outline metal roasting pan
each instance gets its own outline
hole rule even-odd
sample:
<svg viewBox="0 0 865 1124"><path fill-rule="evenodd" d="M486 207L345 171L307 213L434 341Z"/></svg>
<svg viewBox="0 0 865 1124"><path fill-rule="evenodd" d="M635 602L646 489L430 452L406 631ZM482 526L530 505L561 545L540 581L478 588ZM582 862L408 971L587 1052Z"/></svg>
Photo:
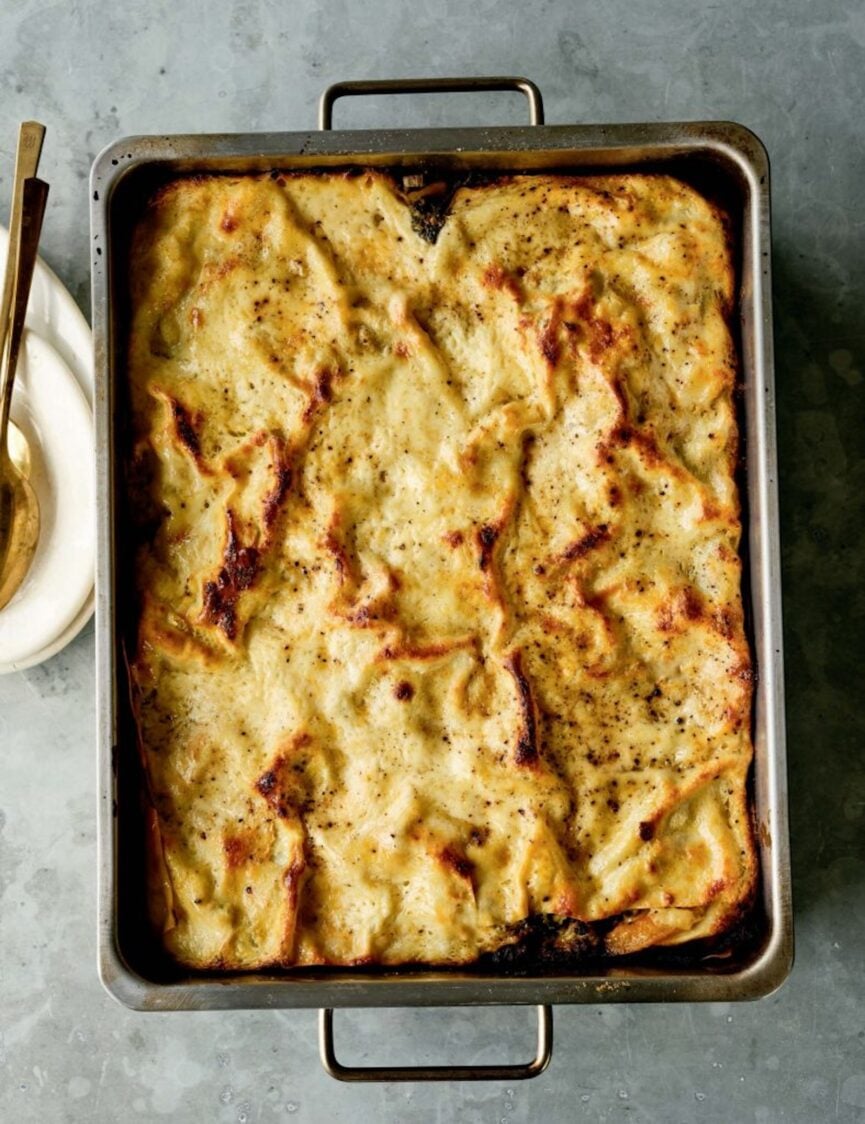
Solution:
<svg viewBox="0 0 865 1124"><path fill-rule="evenodd" d="M345 1081L518 1079L542 1073L551 1059L553 1004L624 1002L724 1001L760 998L776 990L791 970L793 952L784 729L782 632L771 307L770 217L768 159L761 142L742 125L722 122L544 126L541 96L534 84L518 77L339 83L321 96L319 131L224 135L141 136L117 141L96 157L91 176L92 272L95 345L98 497L96 625L97 630L99 845L99 972L106 989L120 1002L138 1011L320 1007L320 1052L327 1072ZM168 961L146 923L144 890L142 780L130 710L121 639L128 622L126 535L121 469L127 420L123 355L127 311L126 258L131 223L157 184L179 174L350 167L385 166L403 174L557 170L570 172L660 170L676 174L722 202L733 219L736 246L738 317L733 326L740 352L745 609L757 672L753 722L755 757L751 787L762 878L753 917L741 942L717 955L629 958L626 963L542 967L521 971L352 968L250 973L191 973ZM537 1056L525 1065L348 1068L336 1060L333 1036L333 1007L538 1004ZM342 96L519 89L529 101L530 126L333 131L333 103Z"/></svg>

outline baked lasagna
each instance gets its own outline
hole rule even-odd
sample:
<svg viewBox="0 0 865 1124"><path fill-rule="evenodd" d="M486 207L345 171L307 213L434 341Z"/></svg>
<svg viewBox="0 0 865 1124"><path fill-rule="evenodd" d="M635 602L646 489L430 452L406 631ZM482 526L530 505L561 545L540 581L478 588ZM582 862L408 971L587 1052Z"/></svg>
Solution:
<svg viewBox="0 0 865 1124"><path fill-rule="evenodd" d="M242 969L320 965L458 965L499 957L533 939L545 955L611 957L718 936L737 922L752 896L757 872L748 801L752 672L742 613L734 349L729 328L734 282L726 218L690 186L664 175L520 175L413 190L386 172L368 171L177 178L156 192L134 232L130 256L128 499L134 534L135 629L128 648L134 711L147 785L150 907L169 953L192 969Z"/></svg>

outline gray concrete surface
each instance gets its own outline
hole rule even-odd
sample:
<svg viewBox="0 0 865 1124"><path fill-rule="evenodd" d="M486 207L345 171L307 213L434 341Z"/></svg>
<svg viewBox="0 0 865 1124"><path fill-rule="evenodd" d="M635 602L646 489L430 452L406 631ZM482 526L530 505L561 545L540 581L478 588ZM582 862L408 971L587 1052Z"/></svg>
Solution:
<svg viewBox="0 0 865 1124"><path fill-rule="evenodd" d="M326 1077L318 1065L312 1012L135 1015L103 994L95 973L94 692L92 627L46 666L0 679L0 1119L20 1122L172 1120L245 1124L258 1121L581 1121L865 1121L865 899L862 647L865 341L865 129L865 9L860 0L773 0L696 4L691 0L609 0L602 4L427 1L265 3L255 0L133 0L118 6L86 0L4 0L0 30L0 214L7 215L13 136L18 119L35 115L50 128L42 166L53 187L43 253L88 310L88 168L99 147L125 133L306 128L322 85L345 76L512 72L530 75L544 88L549 122L733 118L755 129L770 149L774 173L777 363L780 408L789 739L798 959L792 978L776 996L753 1005L559 1008L555 1059L546 1076L524 1085L345 1087ZM521 1011L342 1013L338 1020L346 1051L381 1061L393 1050L402 1060L517 1057L530 1037L531 1014ZM524 109L506 95L482 100L339 108L344 124L506 121Z"/></svg>

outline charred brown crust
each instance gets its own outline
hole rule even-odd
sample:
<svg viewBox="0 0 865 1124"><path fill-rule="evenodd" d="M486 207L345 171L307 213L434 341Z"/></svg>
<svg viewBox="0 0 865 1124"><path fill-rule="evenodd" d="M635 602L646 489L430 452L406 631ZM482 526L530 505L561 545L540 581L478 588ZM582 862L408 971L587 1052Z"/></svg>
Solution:
<svg viewBox="0 0 865 1124"><path fill-rule="evenodd" d="M255 858L254 847L250 845L250 840L243 834L227 835L223 838L223 850L227 867L234 870Z"/></svg>
<svg viewBox="0 0 865 1124"><path fill-rule="evenodd" d="M481 571L486 571L489 567L493 552L501 530L498 525L484 524L477 533L477 540L479 548L478 564Z"/></svg>
<svg viewBox="0 0 865 1124"><path fill-rule="evenodd" d="M200 470L204 469L199 435L197 429L199 422L198 418L177 398L166 394L165 399L170 409L173 432L178 443L189 455Z"/></svg>
<svg viewBox="0 0 865 1124"><path fill-rule="evenodd" d="M521 445L521 453L519 470L520 478L523 487L527 490L531 487L531 481L529 473L529 465L531 460L533 448L536 442L536 435L530 431L523 434Z"/></svg>
<svg viewBox="0 0 865 1124"><path fill-rule="evenodd" d="M474 873L475 868L474 864L462 853L453 846L447 846L440 853L439 857L443 864L452 870L460 877L471 881Z"/></svg>
<svg viewBox="0 0 865 1124"><path fill-rule="evenodd" d="M697 590L691 586L687 586L683 591L682 595L683 611L686 619L693 622L702 619L704 614L703 602Z"/></svg>
<svg viewBox="0 0 865 1124"><path fill-rule="evenodd" d="M570 311L576 317L586 334L588 342L588 354L593 363L597 363L614 342L615 334L610 323L595 314L596 301L591 290L587 289L570 307Z"/></svg>
<svg viewBox="0 0 865 1124"><path fill-rule="evenodd" d="M288 819L296 815L297 810L294 806L290 798L277 784L275 772L270 770L261 777L256 787L261 795L265 798L275 813L282 819Z"/></svg>
<svg viewBox="0 0 865 1124"><path fill-rule="evenodd" d="M589 530L579 539L569 545L562 553L563 560L569 562L583 558L590 552L610 540L612 533L607 524L600 524Z"/></svg>
<svg viewBox="0 0 865 1124"><path fill-rule="evenodd" d="M539 758L536 708L530 683L523 670L521 653L517 650L506 659L505 666L513 677L517 687L523 723L517 738L514 754L514 761L519 766L532 766L538 763Z"/></svg>
<svg viewBox="0 0 865 1124"><path fill-rule="evenodd" d="M389 630L392 619L396 614L396 607L386 599L379 599L372 603L363 603L344 614L343 618L351 627L361 629L376 629Z"/></svg>
<svg viewBox="0 0 865 1124"><path fill-rule="evenodd" d="M616 333L610 323L595 313L596 301L591 289L587 289L575 300L569 300L559 297L553 301L548 319L536 329L538 347L549 368L554 369L561 360L564 343L570 355L575 355L579 347L584 346L589 359L597 365L616 342ZM562 329L565 334L563 342Z"/></svg>
<svg viewBox="0 0 865 1124"><path fill-rule="evenodd" d="M479 961L479 966L496 972L517 973L544 965L555 966L602 959L604 954L603 941L605 926L548 914L534 914L512 926L505 942L497 949L482 956Z"/></svg>
<svg viewBox="0 0 865 1124"><path fill-rule="evenodd" d="M699 623L708 625L728 638L724 630L729 625L729 618L722 613L720 621L716 614L709 613L699 592L692 586L688 585L674 593L658 607L656 614L657 627L660 632L680 631L683 625Z"/></svg>
<svg viewBox="0 0 865 1124"><path fill-rule="evenodd" d="M256 783L256 788L259 793L266 798L269 798L277 783L277 776L274 769L269 769L260 777Z"/></svg>
<svg viewBox="0 0 865 1124"><path fill-rule="evenodd" d="M561 349L558 332L559 328L559 319L558 312L555 307L549 319L538 331L537 338L540 351L550 368L555 368L559 361Z"/></svg>
<svg viewBox="0 0 865 1124"><path fill-rule="evenodd" d="M238 539L233 512L229 509L226 514L227 532L222 566L215 580L206 581L203 586L203 598L202 621L220 628L228 640L235 640L237 635L237 603L241 593L252 587L260 571L259 552L254 546L242 546Z"/></svg>
<svg viewBox="0 0 865 1124"><path fill-rule="evenodd" d="M420 661L435 660L459 650L475 648L477 643L476 638L472 636L427 643L404 642L396 645L388 645L379 654L377 659L382 661L415 660Z"/></svg>
<svg viewBox="0 0 865 1124"><path fill-rule="evenodd" d="M320 409L332 401L333 391L334 372L330 368L325 368L317 373L311 397L303 413L303 420L309 422Z"/></svg>
<svg viewBox="0 0 865 1124"><path fill-rule="evenodd" d="M293 932L296 922L297 912L301 888L304 878L308 872L308 866L305 856L293 860L283 875L283 885L286 891L288 908L286 940L290 943L293 939Z"/></svg>
<svg viewBox="0 0 865 1124"><path fill-rule="evenodd" d="M417 191L411 191L404 195L410 209L410 220L413 231L430 244L435 244L447 218L459 181L451 180L447 182L441 181L430 184Z"/></svg>
<svg viewBox="0 0 865 1124"><path fill-rule="evenodd" d="M482 282L485 287L495 290L508 292L518 303L522 298L522 288L517 278L503 268L500 264L492 263L483 271Z"/></svg>
<svg viewBox="0 0 865 1124"><path fill-rule="evenodd" d="M311 744L312 738L306 731L301 731L290 738L282 753L278 754L269 767L255 782L254 788L280 819L288 819L303 813L305 806L305 796L303 792L303 781L304 763L299 754Z"/></svg>
<svg viewBox="0 0 865 1124"><path fill-rule="evenodd" d="M352 583L356 585L358 576L355 571L354 561L341 533L342 529L342 517L340 511L336 510L333 514L321 543L322 547L333 557L340 584Z"/></svg>
<svg viewBox="0 0 865 1124"><path fill-rule="evenodd" d="M272 467L274 478L274 484L270 491L264 497L262 505L262 521L267 532L272 531L292 483L292 470L284 444L280 441L276 443Z"/></svg>

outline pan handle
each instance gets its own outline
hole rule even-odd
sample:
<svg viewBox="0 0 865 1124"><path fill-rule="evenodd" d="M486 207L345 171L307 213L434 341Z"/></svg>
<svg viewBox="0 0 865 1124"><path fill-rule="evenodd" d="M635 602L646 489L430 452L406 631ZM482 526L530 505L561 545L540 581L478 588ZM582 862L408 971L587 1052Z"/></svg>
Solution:
<svg viewBox="0 0 865 1124"><path fill-rule="evenodd" d="M402 1082L520 1080L539 1076L548 1066L552 1056L553 1033L552 1007L540 1004L537 1009L538 1017L537 1044L535 1057L530 1062L504 1065L408 1066L377 1066L369 1067L344 1065L336 1059L333 1028L333 1009L325 1008L319 1011L319 1041L321 1061L328 1074L339 1080L347 1082Z"/></svg>
<svg viewBox="0 0 865 1124"><path fill-rule="evenodd" d="M542 125L544 121L544 110L541 92L533 82L523 77L503 76L484 77L431 78L403 79L363 80L338 82L328 87L321 96L319 106L319 129L331 130L334 103L340 98L376 94L440 93L494 91L517 91L523 93L529 101L530 121L531 125Z"/></svg>

